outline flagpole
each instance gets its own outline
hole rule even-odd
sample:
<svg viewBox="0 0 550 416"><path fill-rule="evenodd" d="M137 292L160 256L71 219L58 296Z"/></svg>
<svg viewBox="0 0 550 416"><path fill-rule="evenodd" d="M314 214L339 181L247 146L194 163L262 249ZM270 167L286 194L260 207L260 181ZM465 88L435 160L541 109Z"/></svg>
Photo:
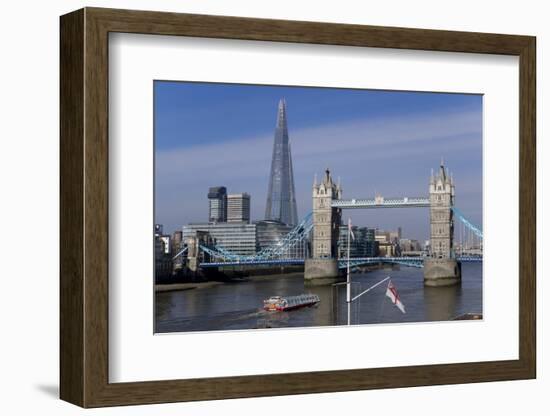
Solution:
<svg viewBox="0 0 550 416"><path fill-rule="evenodd" d="M354 301L363 295L367 293L378 286L387 281L392 277L388 276L387 277L375 284L370 287L362 292L351 299L352 303Z"/></svg>
<svg viewBox="0 0 550 416"><path fill-rule="evenodd" d="M346 300L348 308L347 313L348 311L348 325L351 325L351 290L350 267L350 245L351 223L351 218L348 218L348 225L347 248L347 293Z"/></svg>

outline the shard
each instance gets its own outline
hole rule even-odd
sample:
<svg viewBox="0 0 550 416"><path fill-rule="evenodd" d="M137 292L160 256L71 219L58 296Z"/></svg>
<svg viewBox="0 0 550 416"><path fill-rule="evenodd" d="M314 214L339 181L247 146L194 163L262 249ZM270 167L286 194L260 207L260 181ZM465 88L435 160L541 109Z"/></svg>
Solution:
<svg viewBox="0 0 550 416"><path fill-rule="evenodd" d="M275 133L267 199L265 215L265 219L278 221L290 225L295 225L298 223L292 162L291 149L288 131L285 99L280 99L278 107L278 113Z"/></svg>

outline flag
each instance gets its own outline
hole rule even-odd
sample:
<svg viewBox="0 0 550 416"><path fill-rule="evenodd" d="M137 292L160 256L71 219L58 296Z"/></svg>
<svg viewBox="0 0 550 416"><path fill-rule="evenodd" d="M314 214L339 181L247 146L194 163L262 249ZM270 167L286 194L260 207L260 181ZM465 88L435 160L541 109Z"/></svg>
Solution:
<svg viewBox="0 0 550 416"><path fill-rule="evenodd" d="M348 230L352 239L355 240L355 238L354 234L352 230L352 227L351 218L348 218Z"/></svg>
<svg viewBox="0 0 550 416"><path fill-rule="evenodd" d="M388 284L386 292L386 296L390 298L392 302L401 312L405 314L405 308L399 297L399 296L395 287L390 280Z"/></svg>

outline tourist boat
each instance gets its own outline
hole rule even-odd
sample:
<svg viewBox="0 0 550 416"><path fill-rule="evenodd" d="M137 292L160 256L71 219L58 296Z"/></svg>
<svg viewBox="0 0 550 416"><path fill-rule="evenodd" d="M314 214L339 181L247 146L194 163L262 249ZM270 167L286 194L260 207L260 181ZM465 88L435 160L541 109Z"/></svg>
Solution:
<svg viewBox="0 0 550 416"><path fill-rule="evenodd" d="M303 307L312 306L320 302L319 296L315 294L303 294L296 296L289 296L285 297L279 296L273 296L268 299L264 300L264 309L268 311L287 311Z"/></svg>

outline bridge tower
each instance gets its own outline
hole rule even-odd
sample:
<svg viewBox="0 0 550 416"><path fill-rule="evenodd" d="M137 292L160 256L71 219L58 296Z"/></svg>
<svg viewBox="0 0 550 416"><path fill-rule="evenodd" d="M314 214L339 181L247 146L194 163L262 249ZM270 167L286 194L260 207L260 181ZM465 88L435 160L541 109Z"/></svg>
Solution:
<svg viewBox="0 0 550 416"><path fill-rule="evenodd" d="M328 168L321 183L317 185L317 180L314 181L312 194L313 198L313 222L311 248L311 258L305 259L305 264L304 277L306 285L319 285L333 283L338 277L338 254L337 245L339 234L339 228L341 220L341 209L332 207L332 201L335 199L341 199L342 190L339 184L334 184Z"/></svg>
<svg viewBox="0 0 550 416"><path fill-rule="evenodd" d="M454 227L453 212L451 208L454 204L455 192L455 188L452 177L448 173L442 160L437 175L432 174L430 180L429 195L430 193L430 256L424 260L424 284L427 286L448 286L460 283L461 277L461 272L460 265L456 260L453 245Z"/></svg>
<svg viewBox="0 0 550 416"><path fill-rule="evenodd" d="M210 256L204 253L200 248L201 245L210 246L214 244L213 239L207 231L197 230L192 234L186 237L184 242L187 246L187 266L192 272L197 273L201 272L199 267L201 262L207 262L210 260Z"/></svg>

